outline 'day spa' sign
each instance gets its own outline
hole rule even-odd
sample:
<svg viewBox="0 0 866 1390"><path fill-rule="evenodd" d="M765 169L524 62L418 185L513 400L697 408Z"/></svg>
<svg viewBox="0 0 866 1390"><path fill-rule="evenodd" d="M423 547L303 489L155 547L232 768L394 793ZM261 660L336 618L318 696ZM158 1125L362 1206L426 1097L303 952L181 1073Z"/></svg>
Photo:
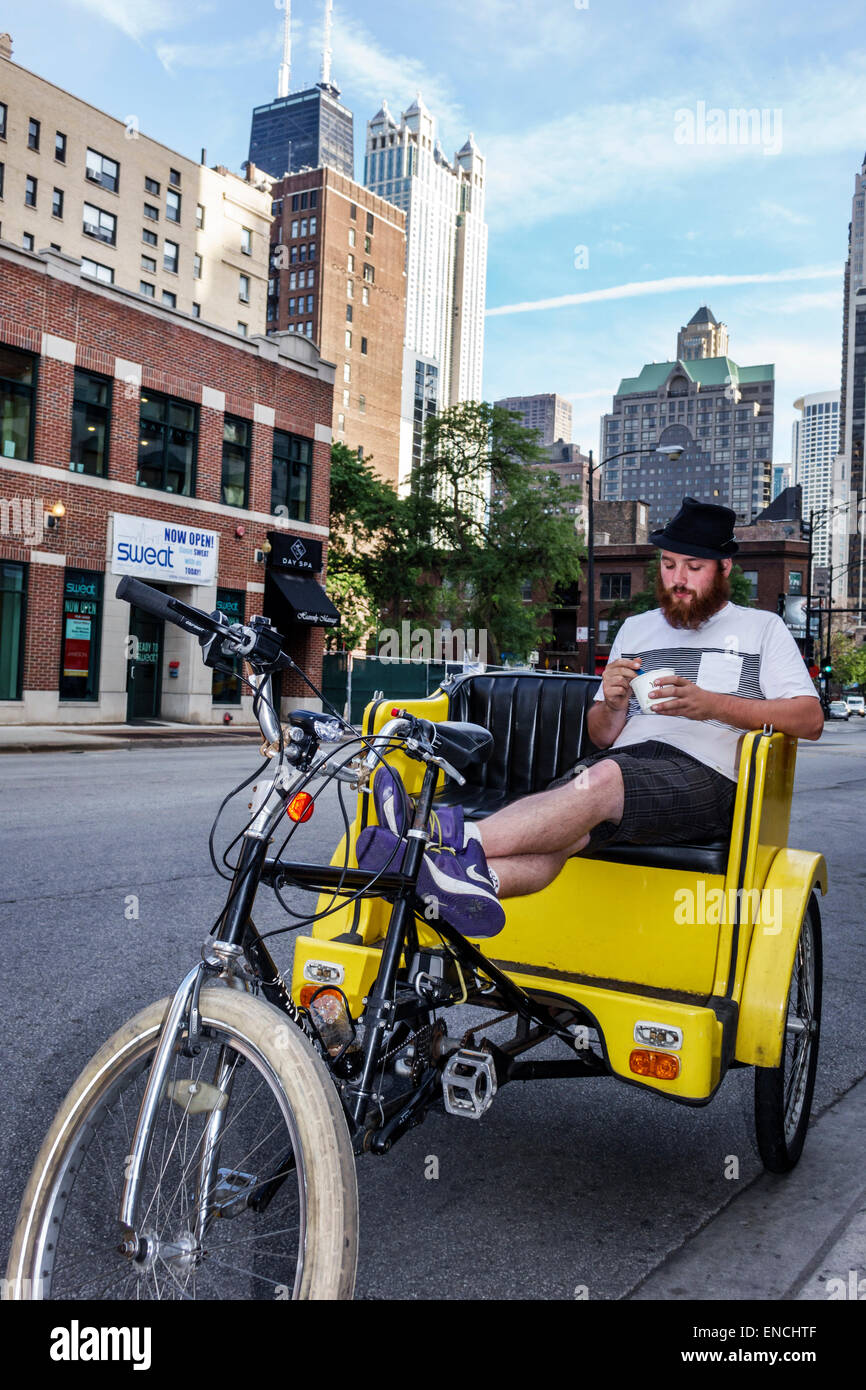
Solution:
<svg viewBox="0 0 866 1390"><path fill-rule="evenodd" d="M114 574L127 574L154 581L209 585L216 581L219 536L216 532L135 516L114 514L114 522L111 569Z"/></svg>

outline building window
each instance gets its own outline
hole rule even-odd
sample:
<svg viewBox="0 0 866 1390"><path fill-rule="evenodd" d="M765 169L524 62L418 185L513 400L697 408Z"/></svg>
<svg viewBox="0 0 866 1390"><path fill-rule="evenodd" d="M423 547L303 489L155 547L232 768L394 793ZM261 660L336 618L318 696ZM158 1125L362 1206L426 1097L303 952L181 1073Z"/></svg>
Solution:
<svg viewBox="0 0 866 1390"><path fill-rule="evenodd" d="M366 397L363 395L359 395L359 412L363 415L366 411Z"/></svg>
<svg viewBox="0 0 866 1390"><path fill-rule="evenodd" d="M363 274L364 281L373 284L375 275L374 267L368 263L364 263Z"/></svg>
<svg viewBox="0 0 866 1390"><path fill-rule="evenodd" d="M179 188L181 184L181 176L180 172L174 169L170 169L169 178L169 184Z"/></svg>
<svg viewBox="0 0 866 1390"><path fill-rule="evenodd" d="M52 216L61 219L63 218L64 196L63 190L54 187L52 202Z"/></svg>
<svg viewBox="0 0 866 1390"><path fill-rule="evenodd" d="M179 245L167 239L163 243L163 269L168 272L178 274L179 258Z"/></svg>
<svg viewBox="0 0 866 1390"><path fill-rule="evenodd" d="M167 190L166 197L166 219L179 224L181 220L181 195L171 190Z"/></svg>
<svg viewBox="0 0 866 1390"><path fill-rule="evenodd" d="M154 246L158 245L158 235L145 227L142 231L142 239L144 243Z"/></svg>
<svg viewBox="0 0 866 1390"><path fill-rule="evenodd" d="M144 296L153 299L155 298L155 286L147 281L140 281L139 293Z"/></svg>
<svg viewBox="0 0 866 1390"><path fill-rule="evenodd" d="M197 406L146 389L140 396L140 414L137 483L142 486L186 496L194 496L198 424Z"/></svg>
<svg viewBox="0 0 866 1390"><path fill-rule="evenodd" d="M756 600L758 592L758 571L743 571L744 578L749 582L751 591L751 598Z"/></svg>
<svg viewBox="0 0 866 1390"><path fill-rule="evenodd" d="M347 297L351 300L354 296L354 283L351 279L347 279Z"/></svg>
<svg viewBox="0 0 866 1390"><path fill-rule="evenodd" d="M0 102L0 138L6 139L8 110L7 104Z"/></svg>
<svg viewBox="0 0 866 1390"><path fill-rule="evenodd" d="M67 569L64 578L63 619L59 696L60 700L95 701L99 698L99 664L102 575L97 572Z"/></svg>
<svg viewBox="0 0 866 1390"><path fill-rule="evenodd" d="M145 176L144 183L145 191L155 196L159 196L161 186L159 182L150 177Z"/></svg>
<svg viewBox="0 0 866 1390"><path fill-rule="evenodd" d="M361 351L362 355L367 355L368 349L368 339L365 337L361 337Z"/></svg>
<svg viewBox="0 0 866 1390"><path fill-rule="evenodd" d="M342 403L344 407L348 408L350 404L350 392L348 389L344 389L342 393Z"/></svg>
<svg viewBox="0 0 866 1390"><path fill-rule="evenodd" d="M196 208L196 216L195 223L196 229L200 230L204 229L205 223L205 209L203 205L197 203Z"/></svg>
<svg viewBox="0 0 866 1390"><path fill-rule="evenodd" d="M309 234L312 236L316 234L317 228L317 218L314 216L309 219Z"/></svg>
<svg viewBox="0 0 866 1390"><path fill-rule="evenodd" d="M308 207L309 199L309 195L308 191L303 191L300 196L300 207L302 211Z"/></svg>
<svg viewBox="0 0 866 1390"><path fill-rule="evenodd" d="M242 321L237 321L237 328L236 330L239 335L245 337L248 335L248 324Z"/></svg>
<svg viewBox="0 0 866 1390"><path fill-rule="evenodd" d="M150 220L155 221L159 221L159 209L155 205L145 202L143 205L143 215Z"/></svg>
<svg viewBox="0 0 866 1390"><path fill-rule="evenodd" d="M355 259L354 255L350 253L348 256L348 270L353 273L355 269Z"/></svg>
<svg viewBox="0 0 866 1390"><path fill-rule="evenodd" d="M296 312L296 297L290 297L288 301L288 314L293 316Z"/></svg>
<svg viewBox="0 0 866 1390"><path fill-rule="evenodd" d="M146 255L141 255L140 262L141 260L140 268L147 273L156 275L156 259Z"/></svg>
<svg viewBox="0 0 866 1390"><path fill-rule="evenodd" d="M0 198L1 200L4 194L5 178L5 165L0 162Z"/></svg>
<svg viewBox="0 0 866 1390"><path fill-rule="evenodd" d="M242 657L222 657L222 664L231 667L231 672L214 670L212 682L212 699L214 703L239 705L241 701L243 665ZM243 623L245 615L245 595L243 590L217 589L216 597L216 610L225 615L230 623Z"/></svg>
<svg viewBox="0 0 866 1390"><path fill-rule="evenodd" d="M346 318L347 322L352 322L353 316L353 308L351 304L347 304L346 309Z"/></svg>
<svg viewBox="0 0 866 1390"><path fill-rule="evenodd" d="M22 680L25 628L27 566L23 564L0 560L0 700L20 700L22 693Z"/></svg>
<svg viewBox="0 0 866 1390"><path fill-rule="evenodd" d="M252 232L250 228L242 227L241 232L241 250L242 254L252 256Z"/></svg>
<svg viewBox="0 0 866 1390"><path fill-rule="evenodd" d="M305 238L308 234L308 219L305 217L300 220L300 236Z"/></svg>
<svg viewBox="0 0 866 1390"><path fill-rule="evenodd" d="M343 432L345 429L345 416L341 412L338 416L338 432Z"/></svg>
<svg viewBox="0 0 866 1390"><path fill-rule="evenodd" d="M36 178L32 176L25 176L25 205L35 208L37 205L37 186L38 182Z"/></svg>
<svg viewBox="0 0 866 1390"><path fill-rule="evenodd" d="M33 355L0 345L0 454L7 458L32 459L33 408L36 372L36 360Z"/></svg>
<svg viewBox="0 0 866 1390"><path fill-rule="evenodd" d="M344 382L348 383L351 379L351 367L348 362L344 364Z"/></svg>
<svg viewBox="0 0 866 1390"><path fill-rule="evenodd" d="M788 572L788 592L792 595L800 595L803 591L802 585L803 575L801 571Z"/></svg>
<svg viewBox="0 0 866 1390"><path fill-rule="evenodd" d="M225 504L241 508L248 507L248 495L251 443L251 427L249 421L226 414L224 421L222 459L221 500Z"/></svg>
<svg viewBox="0 0 866 1390"><path fill-rule="evenodd" d="M601 575L600 596L601 600L626 599L631 596L631 573L607 573Z"/></svg>
<svg viewBox="0 0 866 1390"><path fill-rule="evenodd" d="M175 308L176 306L176 293L164 289L162 292L162 302L164 306Z"/></svg>
<svg viewBox="0 0 866 1390"><path fill-rule="evenodd" d="M196 302L192 302L192 318L200 318L201 314L201 305Z"/></svg>
<svg viewBox="0 0 866 1390"><path fill-rule="evenodd" d="M271 511L288 517L289 520L309 522L310 514L313 441L276 429L273 436Z"/></svg>
<svg viewBox="0 0 866 1390"><path fill-rule="evenodd" d="M316 243L310 243L308 247L308 260L313 262L316 258Z"/></svg>
<svg viewBox="0 0 866 1390"><path fill-rule="evenodd" d="M311 339L312 335L313 325L311 321L307 321L306 326L306 336Z"/></svg>
<svg viewBox="0 0 866 1390"><path fill-rule="evenodd" d="M370 236L365 236L364 249L366 254L371 253L372 243Z"/></svg>
<svg viewBox="0 0 866 1390"><path fill-rule="evenodd" d="M306 310L308 314L313 313L313 296L308 294L306 302Z"/></svg>
<svg viewBox="0 0 866 1390"><path fill-rule="evenodd" d="M239 275L239 301L243 303L250 303L250 277L246 275Z"/></svg>
<svg viewBox="0 0 866 1390"><path fill-rule="evenodd" d="M371 234L374 230L374 217L371 212L367 212L366 219L366 231Z"/></svg>
<svg viewBox="0 0 866 1390"><path fill-rule="evenodd" d="M114 284L114 270L110 267L87 258L81 258L82 273L108 284Z"/></svg>
<svg viewBox="0 0 866 1390"><path fill-rule="evenodd" d="M28 126L28 146L31 150L38 151L40 147L40 135L41 123L34 118L30 118Z"/></svg>
<svg viewBox="0 0 866 1390"><path fill-rule="evenodd" d="M299 207L299 194L293 194L291 202L291 211L298 211Z"/></svg>
<svg viewBox="0 0 866 1390"><path fill-rule="evenodd" d="M62 163L66 163L67 138L64 133L57 131L55 137L55 161Z"/></svg>
<svg viewBox="0 0 866 1390"><path fill-rule="evenodd" d="M357 220L357 205L353 203L350 206L350 216L352 220Z"/></svg>
<svg viewBox="0 0 866 1390"><path fill-rule="evenodd" d="M102 477L107 476L112 394L112 382L109 378L76 368L74 375L71 451L70 464L72 471Z"/></svg>
<svg viewBox="0 0 866 1390"><path fill-rule="evenodd" d="M362 305L369 305L370 300L369 297L369 287L365 284L362 288Z"/></svg>
<svg viewBox="0 0 866 1390"><path fill-rule="evenodd" d="M348 242L349 246L354 248L356 245L356 233L354 228L350 228L348 232Z"/></svg>
<svg viewBox="0 0 866 1390"><path fill-rule="evenodd" d="M104 211L93 205L85 203L83 209L83 231L85 235L96 238L112 246L116 244L116 234L117 220L116 216Z"/></svg>
<svg viewBox="0 0 866 1390"><path fill-rule="evenodd" d="M347 329L345 331L345 345L346 349L351 349L352 345L352 334L351 330Z"/></svg>
<svg viewBox="0 0 866 1390"><path fill-rule="evenodd" d="M87 148L85 173L88 180L97 184L111 192L117 192L119 181L119 164L114 160L109 158L94 150Z"/></svg>
<svg viewBox="0 0 866 1390"><path fill-rule="evenodd" d="M309 288L313 288L314 284L315 272L313 268L309 268L307 272L307 278L306 283ZM303 279L300 283L303 284Z"/></svg>
<svg viewBox="0 0 866 1390"><path fill-rule="evenodd" d="M317 208L317 198L318 190L314 189L310 191L309 202L309 208Z"/></svg>

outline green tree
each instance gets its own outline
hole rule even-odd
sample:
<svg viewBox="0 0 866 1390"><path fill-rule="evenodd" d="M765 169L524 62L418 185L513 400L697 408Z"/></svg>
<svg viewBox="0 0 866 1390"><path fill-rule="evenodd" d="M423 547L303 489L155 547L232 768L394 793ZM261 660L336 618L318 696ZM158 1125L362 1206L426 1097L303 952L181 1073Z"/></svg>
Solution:
<svg viewBox="0 0 866 1390"><path fill-rule="evenodd" d="M833 636L831 642L831 657L834 683L838 682L842 687L854 685L862 688L866 683L866 644L856 642L854 638L838 631Z"/></svg>
<svg viewBox="0 0 866 1390"><path fill-rule="evenodd" d="M505 650L523 659L546 633L539 620L545 615L554 590L580 578L580 550L572 519L561 510L579 495L579 489L562 487L557 475L536 466L547 461L535 431L524 428L516 414L484 402L464 402L427 419L422 462L414 474L410 502L416 534L427 536L435 548L440 584L437 604L431 591L424 597L435 610L427 616L437 622L447 617L455 627L487 632L488 657L495 662ZM536 604L527 603L523 597L524 585L531 585Z"/></svg>

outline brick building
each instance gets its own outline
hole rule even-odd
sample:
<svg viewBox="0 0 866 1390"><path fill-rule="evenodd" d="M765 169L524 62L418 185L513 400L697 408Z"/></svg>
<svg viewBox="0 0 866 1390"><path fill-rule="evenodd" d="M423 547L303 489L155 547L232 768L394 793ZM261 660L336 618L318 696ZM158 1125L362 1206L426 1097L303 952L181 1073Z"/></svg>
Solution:
<svg viewBox="0 0 866 1390"><path fill-rule="evenodd" d="M399 452L404 330L406 307L406 213L329 166L284 177L273 184L272 266L268 302L268 330L305 335L317 344L324 358L337 364L332 423L335 439L371 458L376 473L397 486Z"/></svg>
<svg viewBox="0 0 866 1390"><path fill-rule="evenodd" d="M287 639L287 649L317 685L321 676L322 628L337 617L315 580L323 577L328 533L331 418L334 370L312 343L295 335L246 338L83 277L79 261L56 252L30 253L0 241L0 719L4 722L111 722L148 716L203 723L221 719L227 709L237 721L251 721L250 703L237 679L204 668L195 638L155 622L115 597L121 574L132 573L209 612L217 607L239 619L265 610ZM290 706L312 698L299 677L284 677L282 694ZM289 550L289 572L276 569Z"/></svg>

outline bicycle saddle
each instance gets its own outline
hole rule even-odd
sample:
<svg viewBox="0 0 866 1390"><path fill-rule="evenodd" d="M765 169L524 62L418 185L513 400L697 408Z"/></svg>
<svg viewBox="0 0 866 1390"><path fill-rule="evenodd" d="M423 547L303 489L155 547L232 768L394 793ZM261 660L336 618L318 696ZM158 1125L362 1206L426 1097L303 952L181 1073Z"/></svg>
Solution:
<svg viewBox="0 0 866 1390"><path fill-rule="evenodd" d="M489 730L477 724L459 721L444 721L431 724L430 740L435 753L442 757L461 773L473 763L483 763L489 759L493 750L493 737Z"/></svg>

